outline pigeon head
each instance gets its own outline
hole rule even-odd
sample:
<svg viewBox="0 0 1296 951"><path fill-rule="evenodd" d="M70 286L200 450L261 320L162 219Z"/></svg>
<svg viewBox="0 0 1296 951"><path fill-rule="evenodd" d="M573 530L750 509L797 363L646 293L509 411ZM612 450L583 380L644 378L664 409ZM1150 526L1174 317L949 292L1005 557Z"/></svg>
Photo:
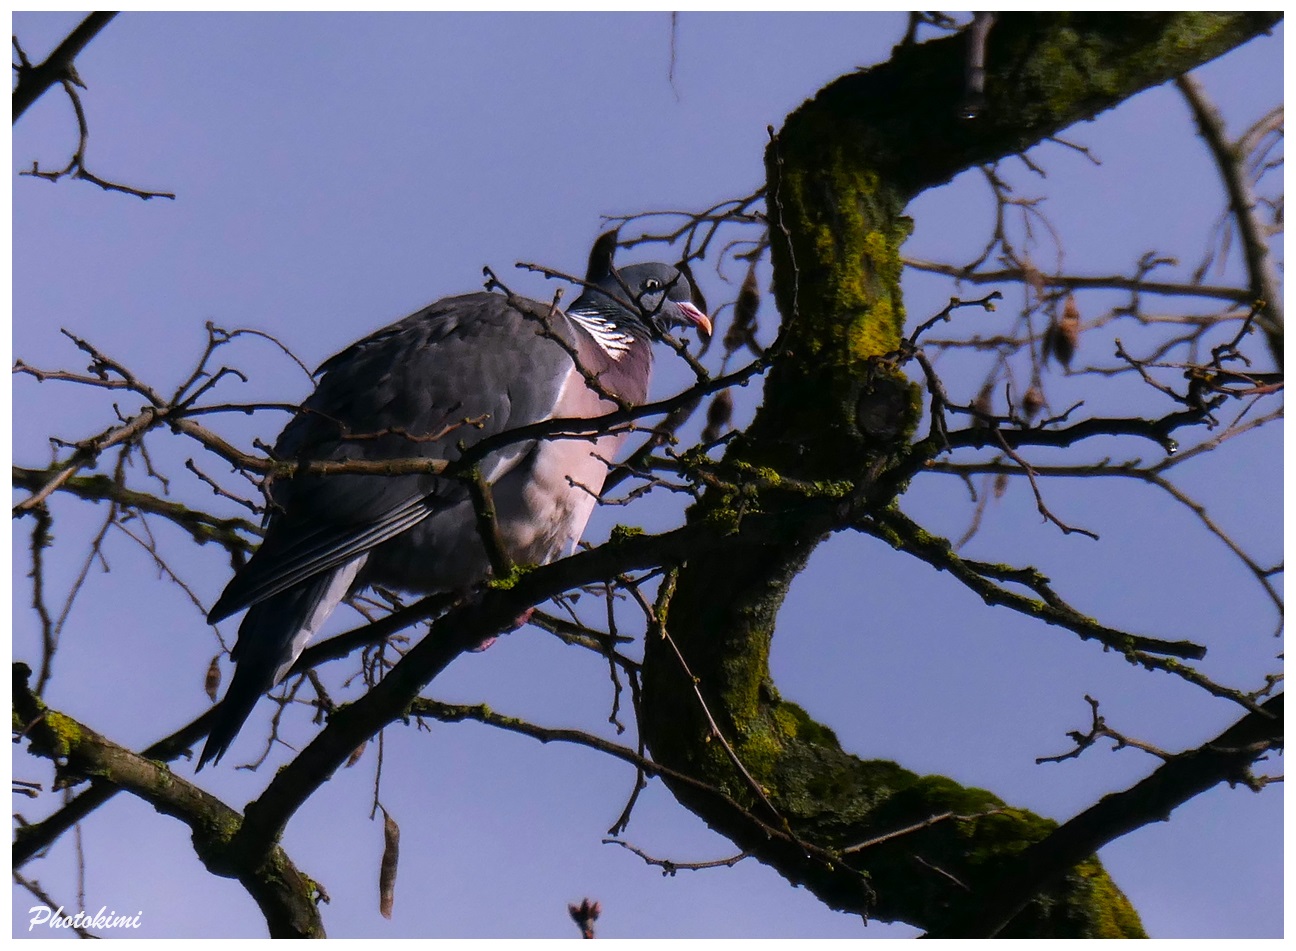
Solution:
<svg viewBox="0 0 1296 951"><path fill-rule="evenodd" d="M632 264L619 269L612 266L612 251L615 247L616 232L609 232L598 239L591 254L585 289L570 308L568 312L591 313L631 326L638 326L655 339L677 327L694 327L708 337L713 329L709 317L695 305L696 293L689 279L675 267L661 263Z"/></svg>

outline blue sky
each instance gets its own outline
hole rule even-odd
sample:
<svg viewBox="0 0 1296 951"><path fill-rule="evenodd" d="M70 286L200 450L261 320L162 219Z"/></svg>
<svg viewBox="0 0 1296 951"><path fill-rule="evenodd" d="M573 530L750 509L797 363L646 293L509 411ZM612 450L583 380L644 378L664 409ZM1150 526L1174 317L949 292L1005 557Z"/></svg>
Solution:
<svg viewBox="0 0 1296 951"><path fill-rule="evenodd" d="M668 13L606 15L120 15L79 59L91 129L88 164L100 176L177 193L176 202L102 193L89 184L13 178L14 354L36 366L80 368L61 326L104 347L147 380L174 387L202 349L204 321L273 332L312 367L355 339L441 296L475 289L489 264L515 288L547 299L553 286L511 268L520 259L578 272L606 214L705 206L758 188L767 129L836 75L884 59L903 31L903 17L877 14L680 15L672 83ZM604 904L603 937L887 937L914 933L834 913L758 864L667 877L601 839L631 791L632 771L586 750L548 746L473 725L389 729L382 801L402 826L402 861L392 922L376 914L381 824L369 821L374 755L335 777L289 826L287 852L333 896L323 915L330 936L572 936L565 903L590 895ZM1096 750L1065 764L1035 766L1087 722L1086 691L1100 698L1113 723L1168 749L1197 745L1236 718L1236 711L1164 676L1137 671L1070 635L983 605L949 579L864 537L836 537L817 552L783 608L772 663L779 690L834 728L848 749L989 788L1010 802L1062 819L1155 767L1142 753ZM1080 609L1137 632L1205 640L1213 652L1203 668L1218 679L1252 687L1276 654L1273 611L1237 562L1182 509L1141 485L1049 484L1059 514L1103 535L1097 544L1042 524L1023 483L991 509L969 555L1040 566ZM1125 272L1145 249L1179 255L1188 273L1224 200L1179 94L1163 86L1068 134L1103 156L1101 168L1057 145L1036 150L1049 179L1014 173L1024 192L1045 193L1073 272ZM218 642L186 598L130 539L115 535L69 619L48 701L125 744L143 747L204 709L203 674ZM1156 936L1281 935L1281 793L1218 789L1101 853ZM202 871L181 825L121 796L85 824L87 906L143 914L143 936L259 936L265 928L243 889ZM457 662L427 693L557 725L605 731L610 698L606 666L528 628ZM1186 466L1183 479L1265 563L1281 559L1281 439L1277 430L1239 439L1226 455ZM79 439L112 421L101 395L20 377L14 384L14 461L31 466L48 461L48 435ZM914 202L913 257L966 260L985 235L985 188L967 176ZM1281 100L1282 31L1199 72L1236 132ZM624 838L652 854L684 861L724 857L735 851L652 784ZM65 162L76 129L64 97L50 93L15 127L13 168ZM306 376L267 343L247 339L229 351L252 378L229 399L301 400ZM964 486L948 476L917 479L904 505L933 530L958 537L972 514ZM95 506L58 502L49 585L65 591L101 514ZM236 807L257 794L267 776L227 768L254 756L271 706L265 702L231 755L201 783ZM229 577L225 558L158 529L187 582L208 607ZM26 524L14 530L14 653L33 659L38 628L28 606ZM14 29L33 59L43 56L81 15L14 14ZM1128 389L1056 379L1049 398L1099 411L1122 405ZM66 905L75 902L70 839L30 869ZM664 526L677 510L669 505L598 514L586 536L598 541L617 520ZM950 285L907 280L910 318L938 311ZM282 419L224 422L231 436L272 438ZM157 460L178 471L197 448L158 441ZM709 300L729 300L737 286L699 269ZM970 399L980 380L950 360L951 387ZM686 378L662 358L655 389L664 396ZM26 934L27 893L15 889L13 934ZM212 498L190 480L174 490L204 504ZM1087 314L1114 303L1097 293L1080 299ZM15 776L38 769L17 755ZM311 735L303 714L290 735Z"/></svg>

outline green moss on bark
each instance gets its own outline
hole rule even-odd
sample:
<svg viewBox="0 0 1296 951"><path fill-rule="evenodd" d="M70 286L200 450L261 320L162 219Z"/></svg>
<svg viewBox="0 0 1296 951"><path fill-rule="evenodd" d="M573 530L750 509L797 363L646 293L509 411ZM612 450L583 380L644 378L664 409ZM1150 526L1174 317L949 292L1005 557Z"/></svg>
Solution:
<svg viewBox="0 0 1296 951"><path fill-rule="evenodd" d="M900 248L913 227L903 210L913 196L978 163L997 160L1223 52L1276 22L1275 14L1002 14L990 37L987 107L974 124L958 119L964 72L964 37L896 49L891 62L836 80L790 116L766 153L776 300L784 319L785 349L768 376L763 405L744 435L730 443L724 463L763 476L758 486L710 491L689 517L712 524L728 543L707 560L682 568L666 620L672 643L649 637L643 669L643 733L656 759L718 787L750 813L745 815L690 786L675 785L673 792L708 823L835 907L937 929L969 894L992 886L1026 848L1049 834L1056 824L947 777L918 775L891 761L864 761L842 750L833 732L778 695L767 668L775 620L788 588L825 532L821 524L798 526L787 480L836 486L843 500L876 487L891 461L903 455L921 412L920 392L887 358L901 343L905 314L900 287ZM1037 894L1002 933L1018 936L1105 937L1142 935L1136 912L1092 858ZM773 818L712 734L694 688L748 772L779 812ZM752 821L753 816L836 855L832 862L813 861ZM782 536L746 537L743 514L790 514ZM905 486L896 483L890 497L873 492L869 503L884 509ZM685 675L674 652L677 646L693 675ZM945 540L927 536L916 543L949 546ZM859 886L865 871L873 893Z"/></svg>

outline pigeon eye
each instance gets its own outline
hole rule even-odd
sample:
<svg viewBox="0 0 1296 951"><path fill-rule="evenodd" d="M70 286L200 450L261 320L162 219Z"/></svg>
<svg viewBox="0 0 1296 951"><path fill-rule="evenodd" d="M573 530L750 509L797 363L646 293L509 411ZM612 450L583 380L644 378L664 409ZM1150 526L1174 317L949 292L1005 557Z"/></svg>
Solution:
<svg viewBox="0 0 1296 951"><path fill-rule="evenodd" d="M654 278L650 278L645 281L643 286L645 291L656 291L661 289L663 285L660 280Z"/></svg>

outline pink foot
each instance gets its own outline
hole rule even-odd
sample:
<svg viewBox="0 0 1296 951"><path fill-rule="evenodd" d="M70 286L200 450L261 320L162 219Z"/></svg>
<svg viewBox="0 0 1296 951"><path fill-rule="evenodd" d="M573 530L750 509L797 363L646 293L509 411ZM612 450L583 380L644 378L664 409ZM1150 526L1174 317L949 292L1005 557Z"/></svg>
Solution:
<svg viewBox="0 0 1296 951"><path fill-rule="evenodd" d="M527 609L516 618L510 630L516 630L527 624L534 613L535 609L534 606ZM484 640L475 647L470 650L473 652L481 652L486 650L496 642L497 638L493 636Z"/></svg>

